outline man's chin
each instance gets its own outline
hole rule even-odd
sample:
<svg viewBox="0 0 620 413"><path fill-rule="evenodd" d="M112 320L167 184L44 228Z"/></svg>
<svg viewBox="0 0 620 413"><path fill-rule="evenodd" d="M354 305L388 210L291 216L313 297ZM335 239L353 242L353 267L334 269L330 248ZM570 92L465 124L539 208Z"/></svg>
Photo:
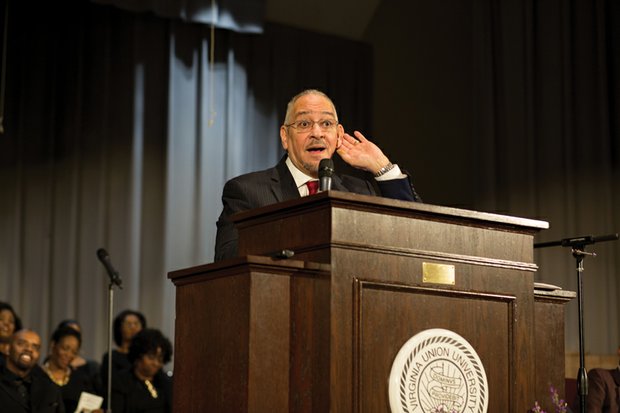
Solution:
<svg viewBox="0 0 620 413"><path fill-rule="evenodd" d="M34 366L34 364L28 364L21 362L17 362L19 363L13 363L14 368L22 373L26 373L30 371Z"/></svg>
<svg viewBox="0 0 620 413"><path fill-rule="evenodd" d="M313 176L318 174L318 169L319 161L311 163L303 163L303 168L304 168L303 172L309 175Z"/></svg>

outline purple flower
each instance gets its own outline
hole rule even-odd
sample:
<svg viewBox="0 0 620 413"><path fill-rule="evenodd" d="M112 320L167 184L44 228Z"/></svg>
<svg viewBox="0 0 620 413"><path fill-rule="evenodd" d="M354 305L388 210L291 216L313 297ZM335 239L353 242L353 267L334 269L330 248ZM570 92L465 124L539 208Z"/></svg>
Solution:
<svg viewBox="0 0 620 413"><path fill-rule="evenodd" d="M568 404L564 400L560 398L556 388L551 384L549 389L550 393L550 397L553 405L555 409L555 413L568 413ZM540 406L536 400L534 406L530 412L533 413L546 413Z"/></svg>

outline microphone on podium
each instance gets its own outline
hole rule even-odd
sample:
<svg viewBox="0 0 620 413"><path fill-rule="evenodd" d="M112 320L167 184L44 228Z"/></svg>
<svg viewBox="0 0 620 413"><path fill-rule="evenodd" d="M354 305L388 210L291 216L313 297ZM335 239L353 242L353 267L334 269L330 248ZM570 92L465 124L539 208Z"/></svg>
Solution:
<svg viewBox="0 0 620 413"><path fill-rule="evenodd" d="M320 160L318 171L320 184L319 189L321 191L327 191L331 189L332 180L332 176L334 172L334 165L332 159L328 158Z"/></svg>

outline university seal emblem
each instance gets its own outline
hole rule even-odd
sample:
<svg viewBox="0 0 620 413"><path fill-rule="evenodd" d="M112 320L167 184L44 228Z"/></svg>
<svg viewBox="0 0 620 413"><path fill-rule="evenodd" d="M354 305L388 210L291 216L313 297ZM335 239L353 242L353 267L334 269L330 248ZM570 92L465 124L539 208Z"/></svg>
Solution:
<svg viewBox="0 0 620 413"><path fill-rule="evenodd" d="M416 334L403 345L393 363L389 379L389 400L392 413L486 413L488 404L488 384L483 366L473 347L461 336L451 331L443 329L429 329Z"/></svg>

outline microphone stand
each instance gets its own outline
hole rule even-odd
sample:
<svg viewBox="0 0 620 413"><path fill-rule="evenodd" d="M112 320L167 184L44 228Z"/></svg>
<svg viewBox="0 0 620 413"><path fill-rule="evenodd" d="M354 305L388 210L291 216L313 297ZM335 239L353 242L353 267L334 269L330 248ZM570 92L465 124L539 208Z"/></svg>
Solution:
<svg viewBox="0 0 620 413"><path fill-rule="evenodd" d="M114 287L115 283L111 281L108 288L108 338L107 351L108 355L107 372L108 370L107 379L107 406L106 413L112 413L111 403L112 401L112 350L113 324L113 307Z"/></svg>
<svg viewBox="0 0 620 413"><path fill-rule="evenodd" d="M119 289L122 289L122 281L120 276L116 270L111 265L109 261L109 257L104 249L99 249L97 252L98 257L105 267L109 277L108 296L108 336L107 351L108 355L107 366L107 402L106 400L107 406L106 413L112 413L112 352L113 330L113 313L114 291L114 286L118 286Z"/></svg>
<svg viewBox="0 0 620 413"><path fill-rule="evenodd" d="M583 286L584 260L586 256L596 257L596 253L590 253L585 251L585 246L598 242L618 240L619 236L618 233L615 234L600 236L585 236L573 238L566 238L561 240L534 244L534 248L542 248L554 246L570 247L572 254L576 261L577 287L578 313L579 354L579 365L577 381L577 385L580 402L580 413L586 413L586 398L588 391L588 384L587 373L585 369L584 335L583 320Z"/></svg>

